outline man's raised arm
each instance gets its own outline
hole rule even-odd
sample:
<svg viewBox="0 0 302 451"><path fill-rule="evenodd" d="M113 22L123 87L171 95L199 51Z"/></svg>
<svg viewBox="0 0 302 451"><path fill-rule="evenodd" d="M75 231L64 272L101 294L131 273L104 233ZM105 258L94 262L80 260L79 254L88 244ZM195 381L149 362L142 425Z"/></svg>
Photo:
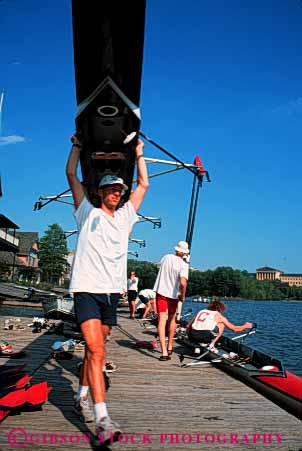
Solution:
<svg viewBox="0 0 302 451"><path fill-rule="evenodd" d="M68 181L70 187L72 192L75 208L79 206L85 196L83 187L77 175L77 170L80 154L81 148L81 144L77 137L74 134L71 138L72 146L67 162L66 169L66 174Z"/></svg>
<svg viewBox="0 0 302 451"><path fill-rule="evenodd" d="M129 198L135 209L137 212L142 202L149 185L147 170L146 164L144 159L143 152L144 143L139 139L135 151L136 152L137 170L137 186L131 194Z"/></svg>

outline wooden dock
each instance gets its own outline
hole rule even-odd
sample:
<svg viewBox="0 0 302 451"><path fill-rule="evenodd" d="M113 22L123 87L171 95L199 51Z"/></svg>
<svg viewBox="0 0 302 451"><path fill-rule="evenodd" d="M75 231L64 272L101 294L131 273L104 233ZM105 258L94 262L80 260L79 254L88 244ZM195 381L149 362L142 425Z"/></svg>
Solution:
<svg viewBox="0 0 302 451"><path fill-rule="evenodd" d="M111 375L111 385L107 399L108 409L112 418L119 423L125 433L121 438L121 442L112 445L111 450L154 450L188 451L193 450L255 450L302 451L302 425L300 421L249 388L210 365L205 365L195 369L180 368L177 355L173 354L172 361L159 362L159 350L152 351L134 348L133 343L138 340L154 340L153 330L144 330L138 322L128 319L127 310L119 309L119 327L114 328L107 346L107 360L113 360L118 366L118 370ZM0 425L0 450L22 449L26 451L43 450L94 449L89 441L93 426L81 424L73 412L73 396L77 388L78 382L76 365L81 359L83 350L76 351L71 360L55 360L50 357L50 345L57 340L66 340L62 336L32 333L32 329L27 326L32 318L22 318L25 330L4 331L4 320L8 317L2 316L0 320L0 337L10 342L18 350L25 349L26 357L14 361L10 358L10 364L26 361L28 374L33 374L33 382L47 381L53 387L48 400L39 411L23 412L19 415L7 417ZM8 360L1 358L0 365ZM177 353L181 345L176 345Z"/></svg>

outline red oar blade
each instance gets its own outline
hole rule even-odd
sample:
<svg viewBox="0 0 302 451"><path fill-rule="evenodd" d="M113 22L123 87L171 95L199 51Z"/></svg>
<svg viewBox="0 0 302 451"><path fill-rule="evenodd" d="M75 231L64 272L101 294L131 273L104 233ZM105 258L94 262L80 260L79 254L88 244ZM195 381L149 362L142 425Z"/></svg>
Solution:
<svg viewBox="0 0 302 451"><path fill-rule="evenodd" d="M19 406L25 403L26 401L26 390L24 388L10 392L1 398L0 399L0 406L7 407L11 408Z"/></svg>
<svg viewBox="0 0 302 451"><path fill-rule="evenodd" d="M48 394L52 387L48 387L48 383L46 382L40 382L42 383L35 384L26 390L26 402L31 403L29 404L36 405L41 404L47 401L48 399Z"/></svg>

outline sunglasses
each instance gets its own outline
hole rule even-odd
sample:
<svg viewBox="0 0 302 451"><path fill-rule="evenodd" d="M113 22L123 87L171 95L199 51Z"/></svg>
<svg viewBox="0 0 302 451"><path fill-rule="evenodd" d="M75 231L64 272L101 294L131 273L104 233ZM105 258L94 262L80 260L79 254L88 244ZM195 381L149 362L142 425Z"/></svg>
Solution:
<svg viewBox="0 0 302 451"><path fill-rule="evenodd" d="M123 188L113 187L106 187L105 189L104 187L104 192L110 194L117 193L121 195L123 195L125 191Z"/></svg>

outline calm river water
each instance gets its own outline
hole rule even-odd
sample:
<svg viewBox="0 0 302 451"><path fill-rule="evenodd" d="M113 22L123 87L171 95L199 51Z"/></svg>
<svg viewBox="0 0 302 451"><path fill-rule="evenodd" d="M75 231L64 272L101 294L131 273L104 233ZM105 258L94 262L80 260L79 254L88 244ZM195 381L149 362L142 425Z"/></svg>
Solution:
<svg viewBox="0 0 302 451"><path fill-rule="evenodd" d="M252 335L245 340L245 344L279 359L283 362L284 367L288 370L300 376L302 373L302 329L301 325L302 315L302 301L257 301L249 300L239 301L226 301L227 307L224 314L233 324L241 324L248 321L257 323L257 333ZM193 314L207 306L207 304L197 303L192 303ZM188 312L191 308L191 302L187 299L183 307L183 313ZM225 334L232 336L238 335L231 332Z"/></svg>

